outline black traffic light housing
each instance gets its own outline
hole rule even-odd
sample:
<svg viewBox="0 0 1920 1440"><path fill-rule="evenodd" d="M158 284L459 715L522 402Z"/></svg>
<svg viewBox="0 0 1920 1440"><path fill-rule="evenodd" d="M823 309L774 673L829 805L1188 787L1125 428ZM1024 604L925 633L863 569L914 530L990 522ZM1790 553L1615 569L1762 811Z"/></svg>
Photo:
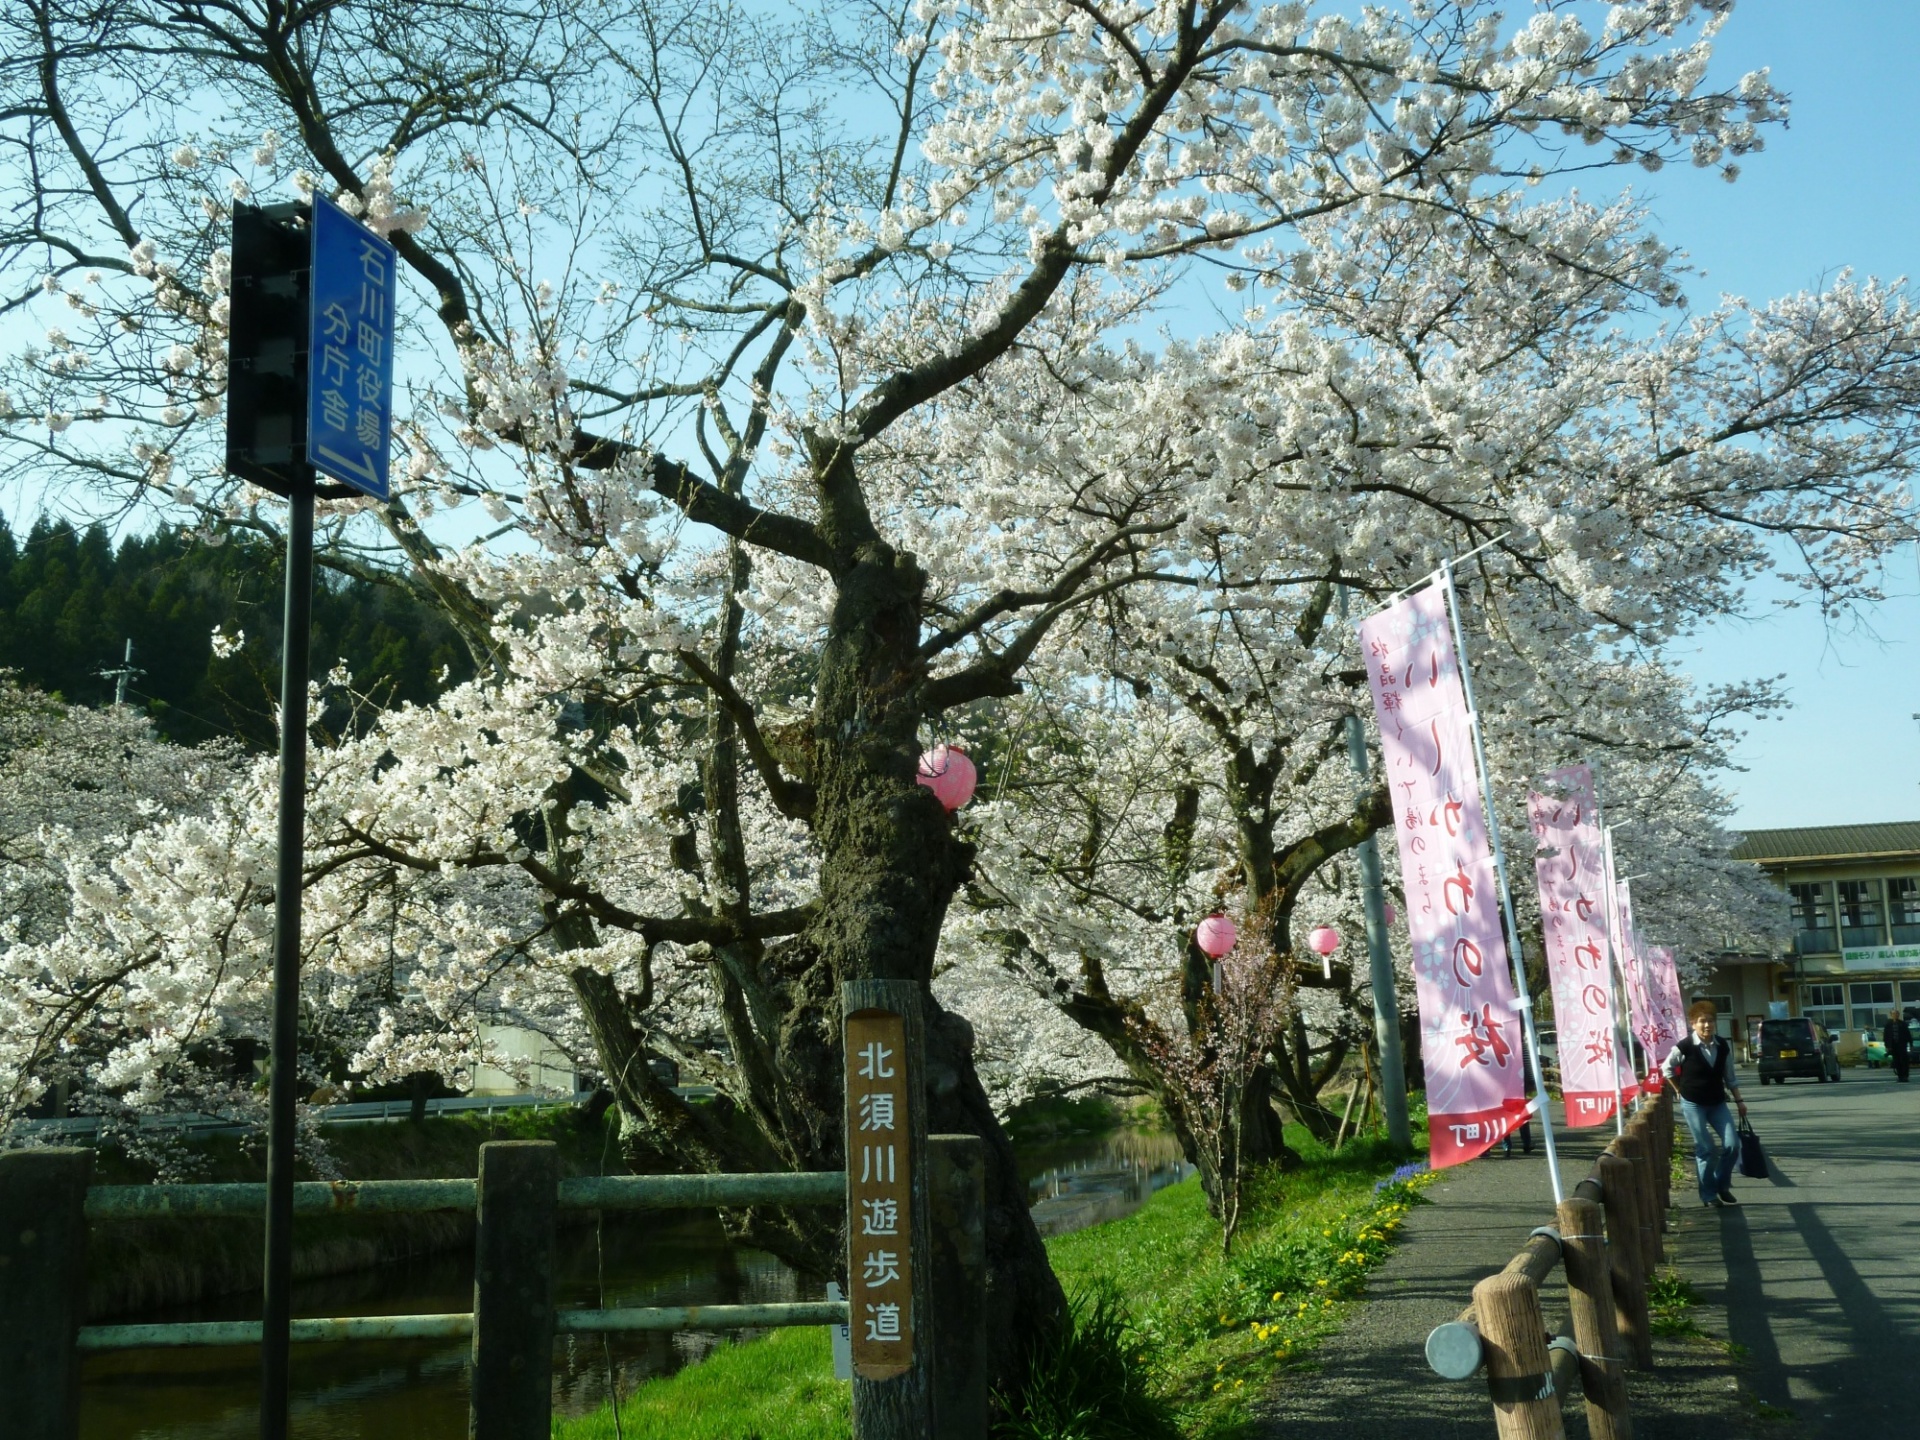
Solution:
<svg viewBox="0 0 1920 1440"><path fill-rule="evenodd" d="M263 207L235 205L233 215L229 325L226 463L228 472L284 496L297 487L312 488L314 476L306 461L311 252L309 206L287 203Z"/></svg>

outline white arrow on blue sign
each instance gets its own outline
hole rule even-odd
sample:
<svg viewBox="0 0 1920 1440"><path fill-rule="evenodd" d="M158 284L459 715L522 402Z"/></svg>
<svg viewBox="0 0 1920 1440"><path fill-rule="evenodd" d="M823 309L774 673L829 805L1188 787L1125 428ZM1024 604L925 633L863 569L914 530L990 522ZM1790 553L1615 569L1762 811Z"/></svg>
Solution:
<svg viewBox="0 0 1920 1440"><path fill-rule="evenodd" d="M392 245L363 226L339 206L316 193L313 204L307 460L315 468L379 500L389 499L389 451L392 411L397 255Z"/></svg>

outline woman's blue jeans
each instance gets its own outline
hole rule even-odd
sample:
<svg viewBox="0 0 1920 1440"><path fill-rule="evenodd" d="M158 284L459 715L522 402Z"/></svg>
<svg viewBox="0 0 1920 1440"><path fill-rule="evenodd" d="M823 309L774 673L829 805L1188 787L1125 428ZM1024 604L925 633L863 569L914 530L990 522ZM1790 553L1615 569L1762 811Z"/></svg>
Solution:
<svg viewBox="0 0 1920 1440"><path fill-rule="evenodd" d="M1738 1139L1734 1118L1729 1106L1724 1102L1714 1105L1702 1105L1682 1099L1682 1114L1693 1140L1700 1197L1704 1203L1710 1203L1720 1194L1729 1190L1731 1178L1738 1153ZM1714 1141L1720 1142L1717 1154Z"/></svg>

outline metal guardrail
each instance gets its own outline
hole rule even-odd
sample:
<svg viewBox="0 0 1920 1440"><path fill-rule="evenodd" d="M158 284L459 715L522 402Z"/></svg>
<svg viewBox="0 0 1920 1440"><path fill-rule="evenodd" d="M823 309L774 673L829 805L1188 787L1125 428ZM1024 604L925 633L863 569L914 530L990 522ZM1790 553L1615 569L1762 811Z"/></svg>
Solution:
<svg viewBox="0 0 1920 1440"><path fill-rule="evenodd" d="M652 1210L761 1204L819 1206L844 1204L847 1180L844 1170L823 1172L574 1177L558 1182L557 1209L584 1210ZM558 1333L761 1328L849 1323L846 1301L775 1304L564 1310L554 1316ZM265 1215L267 1188L264 1184L180 1184L89 1187L83 1212L90 1222L158 1217L244 1217ZM479 1182L465 1179L348 1182L305 1182L294 1185L295 1213L418 1213L475 1208ZM77 1344L85 1353L157 1347L248 1345L261 1342L262 1325L256 1321L183 1323L80 1327ZM475 1318L468 1313L415 1316L349 1317L293 1320L291 1338L295 1343L471 1337Z"/></svg>
<svg viewBox="0 0 1920 1440"><path fill-rule="evenodd" d="M499 1111L569 1107L585 1104L595 1092L588 1090L566 1095L524 1093L511 1095L438 1097L424 1102L428 1115L483 1113L489 1116ZM138 1116L133 1123L141 1130L215 1135L255 1133L265 1123L241 1119L230 1113L197 1112ZM397 1123L410 1118L412 1103L409 1099L343 1102L312 1107L317 1124ZM21 1134L42 1138L50 1136L75 1138L98 1135L103 1122L99 1115L23 1120L13 1122ZM718 1093L712 1085L685 1085L671 1087L680 1097L707 1097Z"/></svg>
<svg viewBox="0 0 1920 1440"><path fill-rule="evenodd" d="M736 1329L848 1324L849 1313L846 1301L560 1310L555 1315L556 1333L573 1334ZM79 1351L92 1353L150 1348L243 1346L261 1343L262 1326L260 1321L200 1322L81 1327L76 1341ZM293 1319L290 1338L295 1343L472 1338L475 1317L469 1312L405 1316Z"/></svg>
<svg viewBox="0 0 1920 1440"><path fill-rule="evenodd" d="M91 1186L86 1194L85 1215L91 1221L163 1217L264 1216L268 1189L264 1183ZM296 1214L337 1212L406 1213L474 1209L478 1183L470 1178L351 1182L303 1182L295 1184L293 1207Z"/></svg>
<svg viewBox="0 0 1920 1440"><path fill-rule="evenodd" d="M558 1208L576 1210L650 1210L763 1204L828 1205L844 1202L846 1179L844 1171L824 1172L575 1177L559 1182ZM228 1183L89 1187L84 1212L89 1221L159 1217L257 1216L265 1213L267 1187L263 1184ZM477 1198L477 1182L468 1178L345 1182L298 1182L294 1187L294 1213L414 1213L473 1209Z"/></svg>
<svg viewBox="0 0 1920 1440"><path fill-rule="evenodd" d="M852 1187L844 1171L755 1175L563 1177L555 1141L502 1139L481 1144L475 1179L303 1183L273 1196L305 1214L466 1211L475 1217L472 1313L311 1318L288 1321L86 1326L86 1246L92 1225L157 1218L261 1218L270 1206L262 1185L93 1186L94 1147L34 1144L0 1152L0 1384L0 1433L26 1440L68 1440L77 1430L81 1364L85 1354L150 1347L258 1345L269 1368L284 1360L283 1338L305 1342L469 1340L469 1427L476 1440L547 1440L551 1432L551 1373L555 1335L845 1324L860 1310L872 1331L884 1330L896 1294L911 1305L912 1339L902 1372L899 1347L863 1356L862 1345L895 1339L865 1332L853 1335L852 1423L865 1440L983 1440L988 1431L991 1334L986 1206L987 1146L975 1134L925 1135L921 1105L921 989L910 981L852 981L841 988L849 1095L855 1051L848 1037L884 1030L901 1048L877 1051L904 1098L908 1149L894 1254L912 1262L912 1294L855 1290L852 1301L559 1310L554 1300L560 1211L779 1206L832 1206L840 1229ZM268 1384L263 1387L263 1423L280 1412ZM401 1105L370 1102L384 1113L343 1119L398 1118ZM499 1107L498 1098L467 1097L459 1109Z"/></svg>

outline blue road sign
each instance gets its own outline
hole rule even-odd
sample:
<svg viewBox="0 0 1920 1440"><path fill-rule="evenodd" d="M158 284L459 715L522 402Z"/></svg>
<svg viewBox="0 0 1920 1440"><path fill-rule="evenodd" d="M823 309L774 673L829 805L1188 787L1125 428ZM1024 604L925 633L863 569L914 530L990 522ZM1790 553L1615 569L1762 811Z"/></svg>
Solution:
<svg viewBox="0 0 1920 1440"><path fill-rule="evenodd" d="M379 500L388 499L397 259L395 248L317 192L313 203L307 459L316 469Z"/></svg>

